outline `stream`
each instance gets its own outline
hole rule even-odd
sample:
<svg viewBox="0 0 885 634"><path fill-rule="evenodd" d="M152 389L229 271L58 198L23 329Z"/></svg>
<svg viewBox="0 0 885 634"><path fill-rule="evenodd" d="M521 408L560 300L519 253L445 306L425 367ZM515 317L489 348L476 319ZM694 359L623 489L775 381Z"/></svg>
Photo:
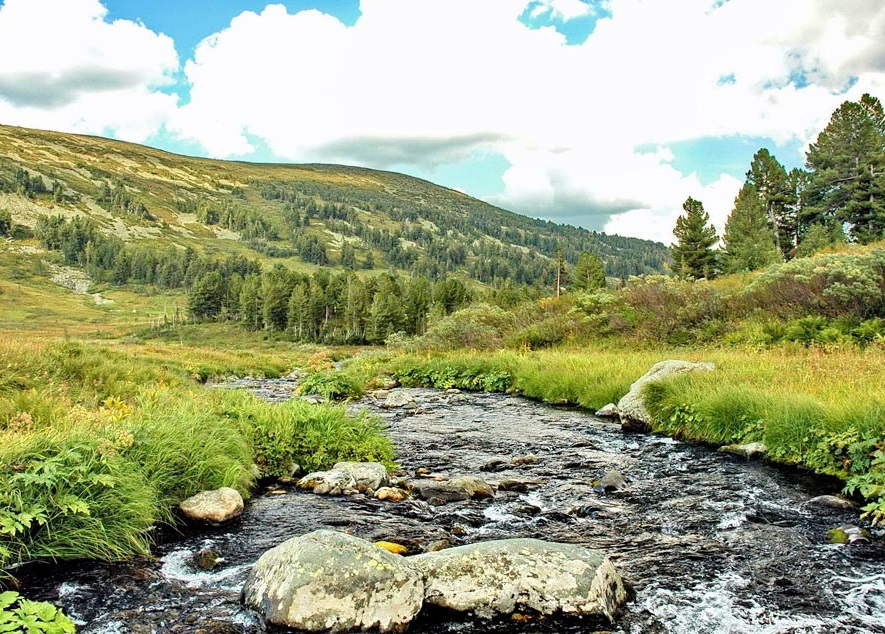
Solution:
<svg viewBox="0 0 885 634"><path fill-rule="evenodd" d="M499 490L494 498L434 506L416 499L394 504L363 496L325 497L277 487L257 492L242 518L232 525L181 536L157 548L155 560L110 565L89 563L27 568L21 572L22 594L62 606L84 634L250 634L268 631L238 600L251 564L264 552L288 538L320 528L343 530L365 539L396 541L416 553L441 540L453 545L498 538L527 537L582 544L606 551L636 592L616 624L599 629L622 634L661 633L885 633L885 541L881 532L872 539L845 545L829 544L827 530L858 525L857 511L812 508L805 503L814 496L838 492L834 484L659 436L621 433L620 426L577 410L559 409L512 396L409 389L418 410L384 409L370 396L352 406L373 411L387 420L401 469L412 478L418 468L437 475L472 474L519 490ZM552 620L480 622L436 622L429 618L409 630L421 633L589 633L588 624ZM208 547L220 553L224 562L212 571L202 571L192 564L195 554ZM271 380L245 386L273 399L288 396L291 388ZM613 469L622 473L627 483L617 490L596 491L593 484Z"/></svg>

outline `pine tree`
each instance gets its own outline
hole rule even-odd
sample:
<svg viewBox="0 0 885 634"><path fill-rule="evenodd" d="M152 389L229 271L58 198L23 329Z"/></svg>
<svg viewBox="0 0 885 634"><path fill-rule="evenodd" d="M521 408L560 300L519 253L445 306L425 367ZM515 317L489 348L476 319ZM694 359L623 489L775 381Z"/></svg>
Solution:
<svg viewBox="0 0 885 634"><path fill-rule="evenodd" d="M831 225L847 222L851 238L863 243L882 238L885 227L885 112L879 100L865 93L859 102L846 101L833 114L828 124L810 147L806 157L806 165L810 172L808 192L808 224Z"/></svg>
<svg viewBox="0 0 885 634"><path fill-rule="evenodd" d="M678 218L673 233L677 240L670 248L677 272L681 277L690 278L712 278L715 274L716 254L711 247L719 241L715 229L709 222L709 214L704 211L703 204L689 196L684 203L683 208L686 213Z"/></svg>
<svg viewBox="0 0 885 634"><path fill-rule="evenodd" d="M572 279L571 288L575 290L586 291L591 291L600 288L605 288L606 284L606 278L604 266L600 258L594 254L584 251L580 255L572 273Z"/></svg>
<svg viewBox="0 0 885 634"><path fill-rule="evenodd" d="M749 183L745 183L735 200L734 207L726 223L723 238L725 247L723 257L723 268L728 274L758 269L781 260L780 254L776 245L776 235L765 208L765 202L758 194L755 187Z"/></svg>
<svg viewBox="0 0 885 634"><path fill-rule="evenodd" d="M767 149L761 148L754 156L749 170L746 175L746 183L753 187L762 204L771 226L776 229L774 236L777 250L786 257L796 245L796 220L792 213L795 201L795 193L791 188L791 181L785 169Z"/></svg>

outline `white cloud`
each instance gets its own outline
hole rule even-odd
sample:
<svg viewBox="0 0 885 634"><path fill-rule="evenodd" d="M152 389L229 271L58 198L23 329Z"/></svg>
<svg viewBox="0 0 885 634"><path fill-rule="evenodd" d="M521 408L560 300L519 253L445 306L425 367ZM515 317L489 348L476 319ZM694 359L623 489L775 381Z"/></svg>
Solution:
<svg viewBox="0 0 885 634"><path fill-rule="evenodd" d="M526 12L567 21L595 11L597 4L568 0L361 0L361 17L351 27L317 10L290 15L281 4L238 15L225 30L204 39L184 68L191 101L174 110L174 98L152 90L178 68L171 41L131 22L107 23L99 0L7 0L0 12L0 121L142 136L163 122L180 137L201 144L213 157L247 155L259 141L284 160L354 163L382 168L413 165L426 169L477 153L503 155L510 163L497 203L523 213L669 242L672 227L688 194L702 200L721 230L740 182L728 175L705 187L695 174L683 174L669 150L647 151L673 142L720 136L770 137L779 143L811 141L842 100L885 89L885 7L880 0L679 0L605 0L594 31L583 44L572 46L552 26L532 30L519 20ZM45 48L40 40L60 43Z"/></svg>
<svg viewBox="0 0 885 634"><path fill-rule="evenodd" d="M176 106L177 98L156 90L170 84L179 64L172 39L130 21L105 22L106 10L98 0L5 0L0 11L0 122L27 126L93 133L111 133L121 138L139 141L154 133Z"/></svg>
<svg viewBox="0 0 885 634"><path fill-rule="evenodd" d="M590 3L583 0L538 0L535 7L531 11L531 16L536 18L544 16L548 16L554 19L560 19L567 21L580 17L593 14L594 10Z"/></svg>

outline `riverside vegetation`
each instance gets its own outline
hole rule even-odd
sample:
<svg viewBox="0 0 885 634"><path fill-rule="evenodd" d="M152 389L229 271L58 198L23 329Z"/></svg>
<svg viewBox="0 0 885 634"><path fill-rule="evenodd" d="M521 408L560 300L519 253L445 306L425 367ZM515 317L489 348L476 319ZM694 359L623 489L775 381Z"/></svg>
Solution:
<svg viewBox="0 0 885 634"><path fill-rule="evenodd" d="M873 98L841 108L813 150L810 173L786 173L767 151L757 153L726 230L725 249L716 251L702 204L688 198L672 253L677 276L665 275L662 259L622 266L581 230L556 232L464 201L462 224L441 233L472 245L467 252L436 253L433 238L412 230L443 222L446 203L431 186L393 176L385 185L401 192L397 202L382 198L376 172L321 167L277 172L265 183L257 166L207 169L207 163L100 140L2 128L0 145L17 135L35 147L51 141L54 152L79 147L84 165L17 165L9 157L0 162L1 194L0 231L7 239L1 249L0 312L8 336L0 344L0 567L11 572L22 561L88 558L115 560L148 554L158 526L175 524L174 505L199 490L230 486L247 495L258 476L286 476L293 463L315 470L349 458L393 462L393 449L374 418L348 415L342 405L270 404L244 394L203 388L215 376L279 376L299 367L305 371L299 390L333 399L355 396L386 374L404 384L505 392L592 410L619 399L652 364L666 358L713 361L718 370L651 385L646 396L655 431L710 444L764 441L772 461L843 479L848 493L862 497L868 522L885 523L885 404L881 392L885 355L885 256L881 201L885 129ZM869 170L846 176L839 171L838 125L875 119L881 143L860 153ZM24 618L67 632L64 617L12 594L0 594L0 628ZM107 303L72 294L47 279L59 265L84 269ZM140 166L118 178L101 156L105 150ZM353 241L321 242L326 229L350 223ZM475 233L505 218L513 221L513 232ZM371 230L352 221L383 220ZM385 229L400 248L386 249ZM362 185L348 194L344 184L356 179ZM385 348L341 347L384 342ZM850 182L849 192L824 184ZM299 243L286 246L282 230ZM273 239L251 243L263 231ZM496 240L514 247L495 251Z"/></svg>

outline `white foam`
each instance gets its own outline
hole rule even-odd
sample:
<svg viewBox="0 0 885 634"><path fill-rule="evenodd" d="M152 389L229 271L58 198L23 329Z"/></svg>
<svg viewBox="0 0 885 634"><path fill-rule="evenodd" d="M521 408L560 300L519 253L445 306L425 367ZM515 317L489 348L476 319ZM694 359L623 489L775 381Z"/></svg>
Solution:
<svg viewBox="0 0 885 634"><path fill-rule="evenodd" d="M195 569L191 563L196 553L189 549L181 549L170 552L162 558L162 564L160 572L165 578L182 583L188 587L194 588L208 586L213 586L225 589L225 581L232 581L236 584L240 581L243 571L249 568L250 564L222 568L212 571L204 571Z"/></svg>
<svg viewBox="0 0 885 634"><path fill-rule="evenodd" d="M701 632L708 634L733 634L751 632L758 634L821 634L833 632L834 624L825 622L818 618L805 615L780 615L772 612L765 607L741 595L740 591L748 585L748 581L734 573L726 573L711 581L676 591L661 588L653 584L641 591L637 599L639 605L656 616L672 634L694 634Z"/></svg>

